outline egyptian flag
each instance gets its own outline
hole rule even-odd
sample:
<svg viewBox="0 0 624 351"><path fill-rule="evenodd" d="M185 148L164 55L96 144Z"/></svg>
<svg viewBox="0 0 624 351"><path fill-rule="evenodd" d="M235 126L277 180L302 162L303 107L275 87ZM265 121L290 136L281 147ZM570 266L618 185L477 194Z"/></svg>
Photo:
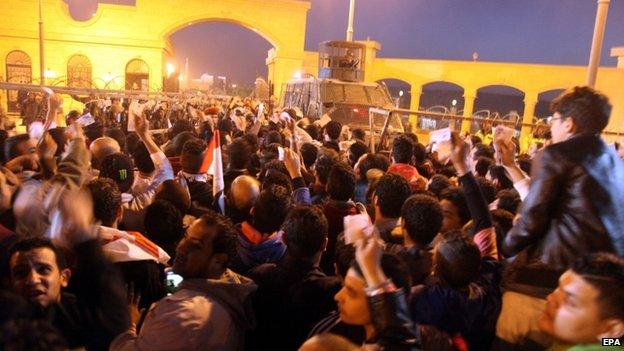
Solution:
<svg viewBox="0 0 624 351"><path fill-rule="evenodd" d="M224 181L223 174L222 157L220 143L220 135L218 129L214 131L213 136L206 149L203 161L200 169L200 173L207 173L213 176L213 196L220 210L223 214L225 213L224 200Z"/></svg>

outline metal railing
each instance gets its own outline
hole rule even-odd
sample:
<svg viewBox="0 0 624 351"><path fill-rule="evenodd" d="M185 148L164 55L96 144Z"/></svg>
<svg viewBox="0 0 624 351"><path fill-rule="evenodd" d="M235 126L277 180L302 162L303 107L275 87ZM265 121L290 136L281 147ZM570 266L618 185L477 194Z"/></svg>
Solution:
<svg viewBox="0 0 624 351"><path fill-rule="evenodd" d="M417 110L419 111L397 108L390 111L393 112L410 115L415 115L419 117L426 116L438 117L442 120L447 119L455 121L463 121L478 122L482 123L488 121L497 124L501 124L516 128L534 128L539 125L535 123L526 123L519 121L510 121L502 119L495 119L495 120L487 118L471 116L463 116L444 113L423 111ZM620 131L603 131L601 134L611 136L618 136L616 137L624 136L624 132Z"/></svg>

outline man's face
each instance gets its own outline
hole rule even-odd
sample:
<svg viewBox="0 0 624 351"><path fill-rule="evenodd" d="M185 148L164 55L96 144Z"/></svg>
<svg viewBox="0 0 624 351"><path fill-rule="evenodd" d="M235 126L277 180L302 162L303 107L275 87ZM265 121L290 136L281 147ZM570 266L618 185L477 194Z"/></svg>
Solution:
<svg viewBox="0 0 624 351"><path fill-rule="evenodd" d="M212 256L212 242L214 234L214 230L205 224L200 220L196 220L187 230L184 236L176 248L176 255L173 266L174 272L187 279L192 278L207 278L212 269L213 263Z"/></svg>
<svg viewBox="0 0 624 351"><path fill-rule="evenodd" d="M10 262L11 284L13 291L33 303L46 308L51 303L60 301L61 293L61 288L66 287L69 281L70 273L69 269L59 270L56 260L56 256L53 250L44 247L22 252L17 252L11 256Z"/></svg>
<svg viewBox="0 0 624 351"><path fill-rule="evenodd" d="M338 305L341 320L347 324L364 326L371 323L371 318L367 298L365 291L365 282L354 269L350 268L345 278L343 287L334 297Z"/></svg>
<svg viewBox="0 0 624 351"><path fill-rule="evenodd" d="M558 288L548 296L546 309L539 319L539 326L541 330L556 337L556 338L569 343L592 343L599 340L599 335L605 331L605 322L600 315L600 307L598 303L599 291L579 275L568 269L560 278Z"/></svg>
<svg viewBox="0 0 624 351"><path fill-rule="evenodd" d="M31 154L36 152L37 140L32 138L31 138L27 140L19 143L16 148L17 152L21 155Z"/></svg>
<svg viewBox="0 0 624 351"><path fill-rule="evenodd" d="M443 213L443 218L442 227L440 231L442 234L450 230L461 229L462 226L458 208L449 200L443 199L440 203Z"/></svg>
<svg viewBox="0 0 624 351"><path fill-rule="evenodd" d="M550 127L552 138L552 142L555 143L561 142L566 140L571 134L569 131L569 126L571 118L566 118L556 111L551 119L551 129Z"/></svg>

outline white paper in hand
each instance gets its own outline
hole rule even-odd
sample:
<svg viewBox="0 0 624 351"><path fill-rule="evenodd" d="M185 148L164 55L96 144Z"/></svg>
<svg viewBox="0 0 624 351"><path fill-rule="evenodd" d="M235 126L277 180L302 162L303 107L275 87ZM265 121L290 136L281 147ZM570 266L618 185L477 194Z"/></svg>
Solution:
<svg viewBox="0 0 624 351"><path fill-rule="evenodd" d="M494 128L494 139L503 141L506 143L510 143L515 133L513 129L503 125L499 125Z"/></svg>
<svg viewBox="0 0 624 351"><path fill-rule="evenodd" d="M344 225L345 243L348 244L353 244L360 239L372 236L374 228L370 220L370 217L366 214L358 214L356 215L345 216L343 220Z"/></svg>
<svg viewBox="0 0 624 351"><path fill-rule="evenodd" d="M444 128L430 132L430 143L432 146L432 151L437 151L438 161L443 161L447 159L450 155L451 151L451 128Z"/></svg>
<svg viewBox="0 0 624 351"><path fill-rule="evenodd" d="M132 101L129 106L128 126L127 128L128 132L132 132L136 131L135 123L136 117L142 114L143 109L143 105L140 105L136 100L132 100Z"/></svg>

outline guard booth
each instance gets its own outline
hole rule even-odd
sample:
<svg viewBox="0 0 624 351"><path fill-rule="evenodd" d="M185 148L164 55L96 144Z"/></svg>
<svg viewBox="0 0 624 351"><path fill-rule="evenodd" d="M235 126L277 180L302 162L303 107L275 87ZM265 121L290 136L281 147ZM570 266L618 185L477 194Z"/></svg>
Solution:
<svg viewBox="0 0 624 351"><path fill-rule="evenodd" d="M355 42L339 41L326 41L319 44L319 78L331 79L335 79L348 82L363 82L364 76L365 44Z"/></svg>

